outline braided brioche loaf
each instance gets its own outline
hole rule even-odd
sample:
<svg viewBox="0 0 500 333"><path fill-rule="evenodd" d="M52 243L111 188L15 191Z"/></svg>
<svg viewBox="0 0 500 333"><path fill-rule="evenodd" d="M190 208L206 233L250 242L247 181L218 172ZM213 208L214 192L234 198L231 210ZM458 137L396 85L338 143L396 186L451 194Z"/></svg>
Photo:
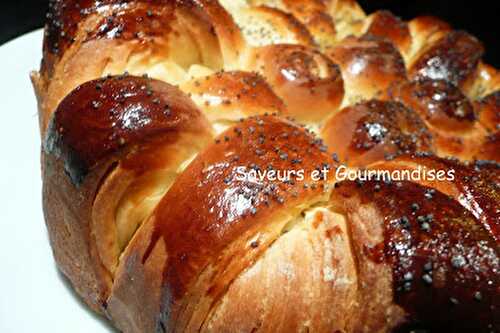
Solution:
<svg viewBox="0 0 500 333"><path fill-rule="evenodd" d="M482 62L483 46L476 38L437 19L423 16L406 23L385 10L368 15L352 0L51 0L41 70L31 75L38 101L42 146L43 207L56 262L91 309L104 314L123 332L381 332L421 330L436 332L498 332L500 328L499 193L500 173L500 73ZM425 179L398 182L367 180L337 182L329 176L314 180L310 174L321 169L334 170L342 164L353 170L417 170L421 168L455 170L455 180L438 181ZM303 169L304 180L237 177L242 168L247 171Z"/></svg>

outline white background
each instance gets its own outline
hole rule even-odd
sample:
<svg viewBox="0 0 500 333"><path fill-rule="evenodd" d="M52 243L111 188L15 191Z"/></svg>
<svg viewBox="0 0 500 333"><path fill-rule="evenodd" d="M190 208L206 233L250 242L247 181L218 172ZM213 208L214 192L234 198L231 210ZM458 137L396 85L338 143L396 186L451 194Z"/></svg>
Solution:
<svg viewBox="0 0 500 333"><path fill-rule="evenodd" d="M53 259L43 218L41 203L40 141L35 98L29 77L29 72L39 67L42 47L42 31L36 31L0 46L0 221L0 333L16 333L33 332L68 333L83 332L87 333L114 332L105 320L94 314L78 299L67 282L57 270Z"/></svg>

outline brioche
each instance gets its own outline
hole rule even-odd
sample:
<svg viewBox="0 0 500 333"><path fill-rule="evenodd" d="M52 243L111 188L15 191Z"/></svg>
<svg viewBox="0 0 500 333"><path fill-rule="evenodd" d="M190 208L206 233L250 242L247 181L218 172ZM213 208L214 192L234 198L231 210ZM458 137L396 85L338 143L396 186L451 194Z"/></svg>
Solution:
<svg viewBox="0 0 500 333"><path fill-rule="evenodd" d="M475 37L433 17L420 17L406 22L386 10L367 15L354 0L50 0L41 67L31 76L38 103L40 125L44 216L57 265L86 303L126 333L169 332L500 332L500 256L499 252L500 190L500 73L481 59L485 48ZM448 170L455 179L367 180L360 177L341 181L332 176L342 168L354 172Z"/></svg>

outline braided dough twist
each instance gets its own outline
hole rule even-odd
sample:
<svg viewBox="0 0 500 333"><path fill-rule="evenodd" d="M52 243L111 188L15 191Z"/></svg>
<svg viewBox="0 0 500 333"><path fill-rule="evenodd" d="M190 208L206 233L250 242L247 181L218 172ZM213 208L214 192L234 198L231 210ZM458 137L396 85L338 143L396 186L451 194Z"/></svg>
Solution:
<svg viewBox="0 0 500 333"><path fill-rule="evenodd" d="M499 298L500 146L500 73L480 60L485 49L476 38L433 17L419 17L406 23L386 10L366 15L354 0L51 0L44 40L44 56L40 71L31 75L38 101L42 146L43 202L45 217L57 264L89 306L108 317L122 332L384 332L426 329L442 332L499 332ZM311 175L322 168L333 171L342 164L355 169L418 171L422 168L454 170L455 181L416 180L411 182L347 181L337 183L329 178L313 179ZM304 170L304 180L240 179L239 172L284 171L295 168Z"/></svg>

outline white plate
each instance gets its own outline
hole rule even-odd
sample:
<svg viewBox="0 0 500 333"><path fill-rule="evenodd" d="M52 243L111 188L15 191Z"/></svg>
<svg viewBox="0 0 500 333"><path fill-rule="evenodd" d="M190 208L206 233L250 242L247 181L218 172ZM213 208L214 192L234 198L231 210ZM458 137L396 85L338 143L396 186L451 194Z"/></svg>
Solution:
<svg viewBox="0 0 500 333"><path fill-rule="evenodd" d="M16 39L0 47L0 165L0 332L5 333L42 332L59 333L96 333L113 331L107 322L87 309L74 293L68 283L57 270L52 256L42 212L41 201L41 176L39 158L40 141L35 98L28 73L40 66L43 32L39 30Z"/></svg>

